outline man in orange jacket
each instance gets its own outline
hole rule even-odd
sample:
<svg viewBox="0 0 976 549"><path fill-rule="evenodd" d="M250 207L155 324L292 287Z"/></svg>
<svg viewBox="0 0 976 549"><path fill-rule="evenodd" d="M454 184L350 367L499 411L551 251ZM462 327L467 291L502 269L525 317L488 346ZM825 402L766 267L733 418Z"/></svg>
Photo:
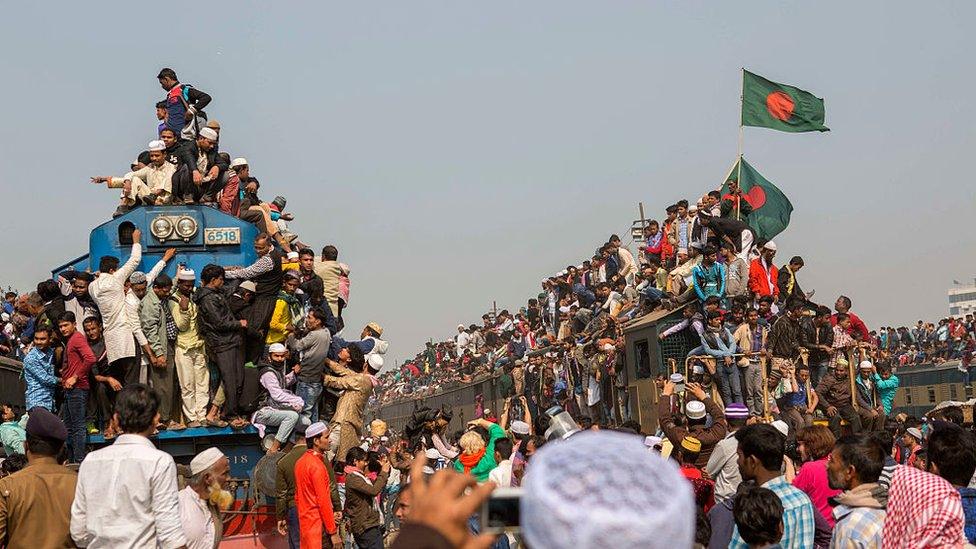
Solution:
<svg viewBox="0 0 976 549"><path fill-rule="evenodd" d="M306 439L309 449L297 462L295 468L295 500L301 533L300 544L301 549L341 548L343 544L338 531L331 499L329 479L325 458L330 444L328 427L321 421L306 427Z"/></svg>
<svg viewBox="0 0 976 549"><path fill-rule="evenodd" d="M764 245L760 251L760 257L753 260L750 265L749 278L749 289L757 299L764 296L772 296L776 302L779 293L778 282L778 270L773 264L773 259L776 253L776 246L774 242L770 241Z"/></svg>

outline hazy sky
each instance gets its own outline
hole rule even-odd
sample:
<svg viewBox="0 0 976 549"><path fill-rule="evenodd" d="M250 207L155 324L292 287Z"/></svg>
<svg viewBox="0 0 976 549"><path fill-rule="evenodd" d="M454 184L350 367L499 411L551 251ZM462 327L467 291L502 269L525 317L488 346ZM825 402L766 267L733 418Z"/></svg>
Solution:
<svg viewBox="0 0 976 549"><path fill-rule="evenodd" d="M88 231L112 213L118 195L88 182L89 175L121 174L155 133L154 103L164 96L154 76L163 65L215 98L207 112L222 123L222 147L233 155L247 157L267 199L282 193L297 218L294 228L317 249L333 242L353 271L348 322L355 331L372 319L384 325L392 359L411 358L426 339L450 336L457 322L474 323L493 301L513 310L538 291L541 277L586 257L613 232L624 234L643 200L650 218L681 197L694 198L719 184L735 158L741 68L812 91L826 100L828 134L789 134L747 127L744 152L752 165L785 192L795 206L791 227L777 241L781 260L800 253L807 261L799 281L829 304L843 291L871 328L947 314L946 288L976 276L976 230L972 159L976 146L976 67L970 23L976 19L976 3L961 2L727 2L717 3L563 2L399 2L382 5L313 2L282 5L249 2L81 3L11 3L4 9L0 141L3 247L0 281L25 291L57 264L87 252Z"/></svg>

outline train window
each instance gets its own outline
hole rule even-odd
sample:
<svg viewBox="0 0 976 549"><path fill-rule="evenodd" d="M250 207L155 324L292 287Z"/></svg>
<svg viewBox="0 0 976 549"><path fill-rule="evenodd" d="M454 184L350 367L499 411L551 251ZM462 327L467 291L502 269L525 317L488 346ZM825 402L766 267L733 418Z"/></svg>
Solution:
<svg viewBox="0 0 976 549"><path fill-rule="evenodd" d="M913 404L912 399L912 388L913 387L909 386L905 388L905 399L906 405L910 405L909 406Z"/></svg>
<svg viewBox="0 0 976 549"><path fill-rule="evenodd" d="M120 246L131 246L133 243L132 235L135 228L134 224L128 220L120 224L118 228L118 238Z"/></svg>
<svg viewBox="0 0 976 549"><path fill-rule="evenodd" d="M949 386L950 400L956 400L958 397L957 385L954 383L950 383Z"/></svg>
<svg viewBox="0 0 976 549"><path fill-rule="evenodd" d="M649 350L649 344L647 339L635 342L635 366L637 379L644 379L652 377Z"/></svg>
<svg viewBox="0 0 976 549"><path fill-rule="evenodd" d="M971 385L967 384L964 386L964 390L965 398L968 400L972 398L973 398L973 388Z"/></svg>
<svg viewBox="0 0 976 549"><path fill-rule="evenodd" d="M928 395L928 399L929 403L933 403L933 405L936 401L936 392L934 387L930 386L927 389Z"/></svg>

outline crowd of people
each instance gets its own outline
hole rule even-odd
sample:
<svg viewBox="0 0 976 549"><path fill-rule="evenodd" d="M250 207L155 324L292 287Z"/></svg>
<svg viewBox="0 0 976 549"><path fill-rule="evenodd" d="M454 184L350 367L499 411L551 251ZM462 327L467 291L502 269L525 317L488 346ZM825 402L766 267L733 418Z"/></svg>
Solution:
<svg viewBox="0 0 976 549"><path fill-rule="evenodd" d="M147 272L140 272L142 234L136 228L127 257L99 257L97 272L66 271L27 294L5 296L2 351L23 361L26 412L4 404L0 436L7 457L0 466L0 544L10 547L215 547L221 538L224 514L232 504L228 457L215 447L202 452L181 469L151 441L160 430L254 425L276 463L276 527L292 547L607 547L959 547L976 541L976 439L960 408L947 408L924 420L892 412L898 369L921 359L971 359L974 319L950 319L939 326L871 332L842 295L828 308L800 288L801 256L776 268L777 245L759 238L748 222L752 204L730 179L727 194L711 190L693 205L684 199L665 209L665 220L646 222L636 255L614 234L588 259L542 281L542 292L517 311L485 314L479 324L459 324L452 340L433 343L401 367L381 374L388 345L378 322L367 323L356 340L345 340L342 312L349 300L349 270L331 244L317 254L288 229L284 198L261 202L247 162L219 151L220 126L203 111L213 99L164 68L157 77L167 96L157 106L157 138L124 176L91 178L122 191L117 215L138 207L201 203L257 225L254 264L231 268L209 263L198 273L181 266L173 279L163 272L176 250L170 250ZM630 409L623 326L648 314L680 310L681 320L659 333L662 342L681 342L693 367L659 374L658 425L646 433ZM450 385L468 383L496 375L506 401L502 410L479 409L462 431L450 431L452 410L418 407L403 432L393 433L379 418L367 424L369 410L402 398L422 398ZM519 527L501 534L475 512L497 487L521 488ZM89 453L89 435L99 431L110 444Z"/></svg>

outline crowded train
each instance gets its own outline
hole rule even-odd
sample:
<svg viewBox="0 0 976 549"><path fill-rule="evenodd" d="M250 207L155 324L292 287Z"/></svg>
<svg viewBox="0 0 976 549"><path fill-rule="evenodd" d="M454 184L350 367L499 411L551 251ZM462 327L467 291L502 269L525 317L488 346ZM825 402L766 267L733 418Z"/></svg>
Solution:
<svg viewBox="0 0 976 549"><path fill-rule="evenodd" d="M826 306L800 287L801 255L777 267L778 246L748 223L752 205L732 175L722 188L666 206L664 220L640 222L635 253L614 234L592 256L542 280L541 292L516 311L491 311L474 324L459 323L452 339L429 343L413 359L391 369L381 323L345 327L342 313L349 302L350 272L333 243L313 251L309 237L294 233L284 197L263 201L249 161L220 150L220 125L206 111L214 99L165 68L156 75L163 90L152 139L123 175L90 178L120 193L103 245L39 282L35 291L5 294L0 352L21 365L23 398L2 405L0 484L0 544L9 547L218 547L240 502L231 482L235 457L216 445L175 456L161 444L173 432L209 441L229 431L262 444L264 469L274 472L271 493L259 497L272 509L273 531L254 536L263 546L380 548L385 547L785 547L961 547L976 541L976 447L971 414L949 405L924 418L893 409L901 373L924 364L956 361L968 387L976 326L972 316L871 331L844 294ZM626 343L629 328L661 317L654 332L668 366L650 373L655 421L637 415L638 395L628 394L635 350ZM451 394L470 396L471 411L463 413Z"/></svg>

